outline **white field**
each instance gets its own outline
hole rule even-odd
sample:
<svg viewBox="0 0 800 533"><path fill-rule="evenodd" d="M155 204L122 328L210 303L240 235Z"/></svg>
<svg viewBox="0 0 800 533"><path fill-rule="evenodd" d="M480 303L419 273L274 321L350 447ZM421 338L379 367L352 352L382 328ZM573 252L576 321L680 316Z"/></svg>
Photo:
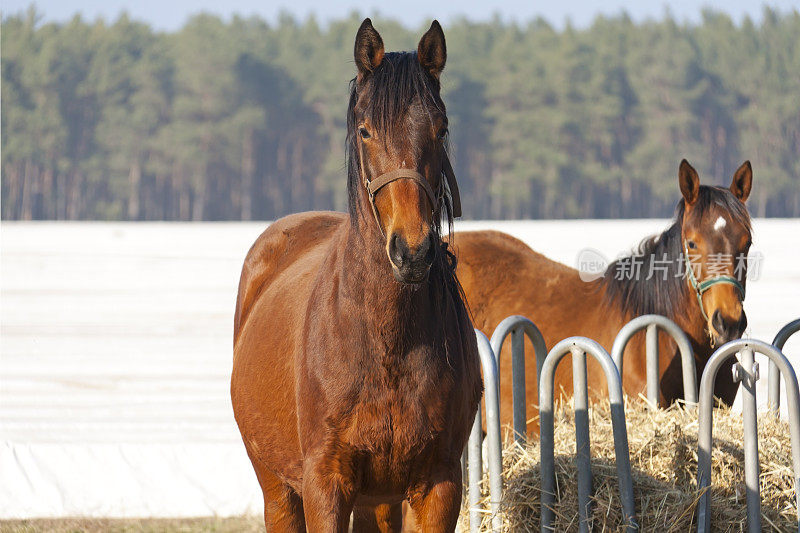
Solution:
<svg viewBox="0 0 800 533"><path fill-rule="evenodd" d="M228 395L233 311L240 267L247 249L267 223L140 224L124 223L3 223L0 227L0 343L0 518L80 516L113 517L169 517L262 513L261 495L233 419ZM750 324L748 336L770 341L781 326L800 315L800 220L755 220L754 250L765 254L761 278L748 283L746 308ZM668 224L665 220L470 222L457 224L457 229L496 228L512 234L553 258L574 266L578 251L589 246L612 258ZM800 335L788 343L784 351L800 366ZM759 399L764 400L766 379L760 380ZM762 376L766 376L766 363L761 361Z"/></svg>

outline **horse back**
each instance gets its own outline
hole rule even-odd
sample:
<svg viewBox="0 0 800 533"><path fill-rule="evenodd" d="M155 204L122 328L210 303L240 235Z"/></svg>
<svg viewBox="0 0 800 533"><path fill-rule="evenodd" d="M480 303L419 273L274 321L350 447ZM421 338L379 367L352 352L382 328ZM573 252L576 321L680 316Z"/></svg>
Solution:
<svg viewBox="0 0 800 533"><path fill-rule="evenodd" d="M476 327L489 334L501 320L512 314L519 314L530 318L538 324L543 319L531 314L531 297L535 297L537 314L548 316L553 313L553 309L567 309L569 302L565 301L565 294L572 294L583 299L596 297L592 284L582 282L576 270L537 253L520 240L499 231L456 232L454 239L454 248L458 261L457 274L465 293Z"/></svg>

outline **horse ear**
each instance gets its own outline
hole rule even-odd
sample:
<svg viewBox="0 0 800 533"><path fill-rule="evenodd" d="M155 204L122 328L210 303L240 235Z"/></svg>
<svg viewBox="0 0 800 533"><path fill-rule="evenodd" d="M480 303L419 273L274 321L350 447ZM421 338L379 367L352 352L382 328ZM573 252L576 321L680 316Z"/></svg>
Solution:
<svg viewBox="0 0 800 533"><path fill-rule="evenodd" d="M444 33L438 21L434 20L429 29L422 37L418 45L417 51L418 59L423 68L427 70L434 78L438 79L440 74L445 66L447 53Z"/></svg>
<svg viewBox="0 0 800 533"><path fill-rule="evenodd" d="M384 57L384 45L380 34L374 29L370 18L366 18L360 26L356 36L354 48L354 57L358 70L358 82L380 65Z"/></svg>
<svg viewBox="0 0 800 533"><path fill-rule="evenodd" d="M752 184L752 170L750 162L747 159L739 168L735 173L730 188L731 191L740 201L745 202L750 195Z"/></svg>
<svg viewBox="0 0 800 533"><path fill-rule="evenodd" d="M690 165L686 159L683 159L680 164L679 171L679 183L680 189L687 205L691 205L695 203L699 194L699 177L695 169Z"/></svg>

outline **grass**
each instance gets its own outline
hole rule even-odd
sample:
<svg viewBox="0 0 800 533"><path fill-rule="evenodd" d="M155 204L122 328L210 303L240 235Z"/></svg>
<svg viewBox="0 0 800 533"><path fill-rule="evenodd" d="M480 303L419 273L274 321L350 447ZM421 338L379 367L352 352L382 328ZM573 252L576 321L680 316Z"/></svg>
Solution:
<svg viewBox="0 0 800 533"><path fill-rule="evenodd" d="M227 518L212 517L176 519L127 519L81 518L46 519L0 521L0 533L136 533L260 533L264 531L263 519L259 516L253 515Z"/></svg>

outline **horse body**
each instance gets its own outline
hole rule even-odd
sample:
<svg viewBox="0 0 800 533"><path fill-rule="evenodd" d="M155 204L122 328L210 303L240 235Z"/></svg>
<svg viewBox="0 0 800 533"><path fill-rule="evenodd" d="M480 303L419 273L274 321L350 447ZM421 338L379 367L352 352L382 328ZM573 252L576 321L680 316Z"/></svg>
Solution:
<svg viewBox="0 0 800 533"><path fill-rule="evenodd" d="M241 275L234 327L234 361L230 388L234 413L264 495L265 522L269 531L346 531L353 510L356 531L399 530L403 500L408 503L419 526L426 531L453 531L458 517L462 491L460 458L480 400L481 384L476 339L455 275L454 259L439 236L444 194L442 178L446 166L436 158L445 157L438 121L446 121L438 94L438 74L444 66L444 36L436 21L422 39L418 53L384 54L382 41L367 18L358 31L355 52L359 75L352 89L348 120L350 213L305 213L286 217L269 226L249 251ZM382 122L371 107L398 115L399 119ZM418 146L392 142L391 133L401 140L411 132ZM394 98L390 107L379 98ZM391 130L396 123L406 135ZM405 91L399 100L394 91Z"/></svg>
<svg viewBox="0 0 800 533"><path fill-rule="evenodd" d="M551 347L561 340L573 336L584 336L595 340L610 352L617 332L634 316L608 304L602 289L597 283L587 283L581 279L578 271L534 251L518 239L496 231L458 232L455 237L459 279L463 286L476 328L486 332L492 332L505 317L512 315L522 315L533 321L542 333L546 346ZM662 404L678 399L664 394L682 389L679 360L674 357L676 347L671 338L661 335L659 340ZM645 345L643 334L638 334L628 343L623 388L630 395L644 391L646 377L643 362L645 358ZM528 400L527 416L530 430L538 432L538 387L533 347L526 337L526 393ZM507 341L500 356L501 416L503 424L510 424L513 402L510 385L512 381L510 345ZM594 399L606 395L605 374L593 358L587 358L587 371L590 395ZM555 374L556 391L566 396L572 396L572 366L562 362ZM701 349L705 337L691 338L696 349ZM672 316L685 331L685 318Z"/></svg>
<svg viewBox="0 0 800 533"><path fill-rule="evenodd" d="M246 258L237 308L234 370L232 377L232 400L245 445L263 487L278 486L277 493L285 493L287 484L297 496L306 499L304 473L312 462L328 462L324 469L351 479L355 505L395 504L426 490L426 480L458 466L460 452L451 443L465 441L474 412L467 406L476 405L480 379L474 352L463 340L471 335L470 325L459 317L451 294L439 310L428 307L434 283L412 288L395 283L384 257L364 257L360 236L352 232L346 213L305 213L278 220L259 237ZM334 324L313 319L317 316L332 317ZM257 294L248 308L243 305L251 294ZM330 346L344 347L346 351L331 352ZM472 386L458 386L466 377Z"/></svg>
<svg viewBox="0 0 800 533"><path fill-rule="evenodd" d="M698 384L705 365L715 346L740 336L746 325L742 301L746 270L735 265L735 256L746 253L750 245L750 220L744 205L751 188L752 172L748 161L737 170L730 188L699 186L699 176L684 159L679 172L679 181L684 198L679 202L673 224L660 235L646 239L632 257L643 261L641 276L634 279L617 279L614 269L619 263L612 263L601 278L590 282L582 280L578 271L535 252L519 240L496 231L462 232L455 235L458 272L476 327L487 333L493 331L505 317L517 314L529 318L538 326L548 348L569 336L584 336L596 340L610 352L618 331L630 320L643 314L661 314L673 320L687 335L693 347ZM667 405L684 396L679 352L671 336L659 335L660 405ZM644 331L631 338L625 351L623 387L628 396L644 393L646 385L646 352ZM533 347L526 337L526 378L527 414L531 431L538 431L538 387ZM500 358L501 421L510 425L513 406L510 343L506 343ZM694 294L692 286L680 272L683 252L691 242L702 278L726 280L703 293ZM715 395L730 406L739 388L726 367L719 372L715 385ZM587 371L590 396L595 399L606 395L605 377L598 363L589 357ZM560 364L555 374L555 392L572 395L572 369L570 364ZM649 261L669 259L665 276L646 279ZM735 271L740 281L727 282ZM709 267L710 261L721 258L713 269ZM741 295L734 284L741 282ZM727 223L719 225L720 216Z"/></svg>

